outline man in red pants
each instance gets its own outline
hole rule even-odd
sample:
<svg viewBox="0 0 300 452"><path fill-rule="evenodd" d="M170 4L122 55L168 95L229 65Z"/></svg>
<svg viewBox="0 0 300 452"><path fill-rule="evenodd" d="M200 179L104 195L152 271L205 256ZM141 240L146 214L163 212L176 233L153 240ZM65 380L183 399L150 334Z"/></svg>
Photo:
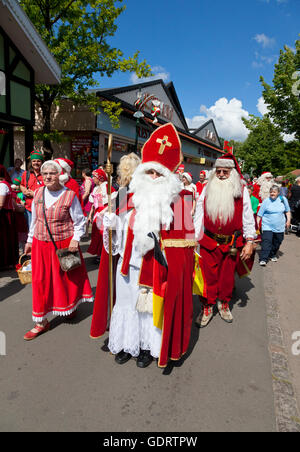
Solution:
<svg viewBox="0 0 300 452"><path fill-rule="evenodd" d="M197 202L195 218L195 225L196 235L200 244L200 251L203 261L203 271L207 289L207 299L203 305L203 309L197 322L200 327L205 327L213 317L213 309L216 304L222 319L229 323L233 321L229 306L234 286L235 272L239 263L248 261L254 252L253 241L256 236L254 218L249 195L246 185L243 180L240 169L233 155L229 153L216 160L215 167Z"/></svg>

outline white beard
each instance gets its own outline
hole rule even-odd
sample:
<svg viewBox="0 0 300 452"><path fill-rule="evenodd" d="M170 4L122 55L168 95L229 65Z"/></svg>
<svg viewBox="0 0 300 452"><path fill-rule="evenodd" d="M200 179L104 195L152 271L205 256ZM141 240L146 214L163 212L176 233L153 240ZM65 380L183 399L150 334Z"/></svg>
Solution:
<svg viewBox="0 0 300 452"><path fill-rule="evenodd" d="M270 193L270 189L274 184L274 180L270 181L266 180L261 183L261 187L259 193L260 198L261 196L262 201L267 198L269 197Z"/></svg>
<svg viewBox="0 0 300 452"><path fill-rule="evenodd" d="M206 211L210 219L214 222L219 219L220 223L224 225L233 218L235 206L234 199L241 197L243 188L240 176L235 169L232 169L231 173L228 179L220 180L216 175L215 171L214 169L210 177L206 188L205 203Z"/></svg>
<svg viewBox="0 0 300 452"><path fill-rule="evenodd" d="M181 190L181 184L177 176L169 171L164 171L164 176L160 177L156 179L152 179L150 175L145 174L145 170L153 168L162 173L161 168L156 164L142 164L138 167L133 176L130 185L130 192L134 193L132 200L136 209L136 213L133 231L134 233L134 246L143 256L154 247L154 242L153 238L148 237L148 233L154 232L158 238L162 225L168 230L173 220L173 212L171 205Z"/></svg>

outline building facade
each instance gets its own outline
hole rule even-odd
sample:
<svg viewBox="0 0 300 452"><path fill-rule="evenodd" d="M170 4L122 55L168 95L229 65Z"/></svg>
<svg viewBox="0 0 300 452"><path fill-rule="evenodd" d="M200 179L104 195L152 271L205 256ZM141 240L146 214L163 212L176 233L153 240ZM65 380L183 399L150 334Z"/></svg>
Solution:
<svg viewBox="0 0 300 452"><path fill-rule="evenodd" d="M33 148L33 129L35 122L34 99L36 83L55 84L59 83L61 71L59 66L29 19L16 0L0 0L0 162L6 166L12 166L16 156L23 158L29 155ZM18 154L15 150L14 132L15 128L22 128L24 137L22 153Z"/></svg>

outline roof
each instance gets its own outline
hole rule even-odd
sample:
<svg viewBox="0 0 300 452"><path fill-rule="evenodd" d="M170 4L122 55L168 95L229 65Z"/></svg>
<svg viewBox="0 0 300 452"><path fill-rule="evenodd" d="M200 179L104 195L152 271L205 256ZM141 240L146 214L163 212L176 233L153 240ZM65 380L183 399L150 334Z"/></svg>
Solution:
<svg viewBox="0 0 300 452"><path fill-rule="evenodd" d="M179 135L190 141L199 143L219 152L224 153L222 147L192 133L189 130L179 101L173 83L171 82L167 85L164 84L163 80L160 79L128 86L109 89L101 89L97 90L97 96L116 102L121 102L123 108L126 112L133 115L136 111L134 103L136 99L135 93L139 90L145 90L145 88L152 87L152 88L156 85L160 85L172 106L177 117L180 122L180 126L172 121L178 130ZM147 121L152 123L153 119L150 113L144 110L143 112ZM171 120L164 120L160 114L157 125L165 124ZM212 123L215 130L215 127L212 119L207 123ZM130 93L127 100L126 100L126 93ZM200 129L201 129L206 125L202 125Z"/></svg>
<svg viewBox="0 0 300 452"><path fill-rule="evenodd" d="M30 20L24 11L16 0L0 0L0 25L14 44L19 50L35 72L35 83L56 84L60 83L61 71L60 67Z"/></svg>

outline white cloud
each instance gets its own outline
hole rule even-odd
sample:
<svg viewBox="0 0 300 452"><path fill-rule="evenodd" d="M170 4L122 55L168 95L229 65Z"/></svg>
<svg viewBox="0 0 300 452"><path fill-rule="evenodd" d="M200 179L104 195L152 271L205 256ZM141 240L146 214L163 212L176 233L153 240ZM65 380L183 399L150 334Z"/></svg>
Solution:
<svg viewBox="0 0 300 452"><path fill-rule="evenodd" d="M269 112L268 106L266 104L264 100L263 96L262 96L258 99L257 108L259 112L263 116ZM281 133L281 135L283 139L285 142L289 142L295 140L295 134L289 134ZM271 122L273 122L272 118L270 118Z"/></svg>
<svg viewBox="0 0 300 452"><path fill-rule="evenodd" d="M203 105L200 108L201 115L194 116L193 118L186 118L189 128L197 128L210 119L214 121L218 134L225 139L232 139L240 141L244 141L247 137L249 132L242 121L242 117L249 118L249 112L242 108L242 103L239 99L234 98L229 101L225 98L221 98L215 102L215 104L208 108Z"/></svg>
<svg viewBox="0 0 300 452"><path fill-rule="evenodd" d="M257 108L259 112L263 117L267 112L268 114L268 108L266 104L265 103L263 96L262 96L258 99Z"/></svg>
<svg viewBox="0 0 300 452"><path fill-rule="evenodd" d="M267 36L263 33L262 34L258 34L253 38L257 43L262 45L263 48L272 47L275 43L275 39Z"/></svg>
<svg viewBox="0 0 300 452"><path fill-rule="evenodd" d="M161 79L165 82L169 81L170 79L170 73L166 71L164 67L159 66L155 66L151 68L151 69L154 74L153 76L146 77L142 78L138 78L138 77L135 73L130 76L131 83L135 84L138 83L142 83L151 81L159 79Z"/></svg>

